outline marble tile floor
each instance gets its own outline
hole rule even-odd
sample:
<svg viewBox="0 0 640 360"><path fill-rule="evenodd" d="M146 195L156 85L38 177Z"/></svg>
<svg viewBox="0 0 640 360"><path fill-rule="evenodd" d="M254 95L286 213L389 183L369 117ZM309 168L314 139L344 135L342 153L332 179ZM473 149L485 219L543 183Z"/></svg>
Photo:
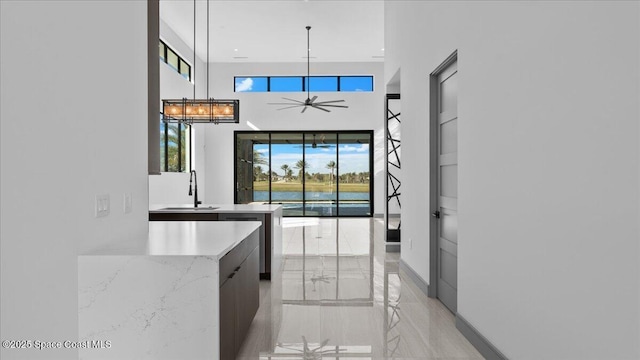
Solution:
<svg viewBox="0 0 640 360"><path fill-rule="evenodd" d="M261 280L260 307L238 355L239 359L484 359L455 327L453 314L437 300L426 297L398 266L399 254L384 252L384 225L381 219L369 218L331 219L305 218L285 218L283 225L283 261L282 272L275 275L271 282Z"/></svg>

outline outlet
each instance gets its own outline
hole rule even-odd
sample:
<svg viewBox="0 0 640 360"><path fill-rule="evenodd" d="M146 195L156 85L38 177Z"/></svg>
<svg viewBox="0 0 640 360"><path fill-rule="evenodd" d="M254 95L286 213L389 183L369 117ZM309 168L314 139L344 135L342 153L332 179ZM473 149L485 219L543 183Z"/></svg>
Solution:
<svg viewBox="0 0 640 360"><path fill-rule="evenodd" d="M125 192L123 201L124 207L124 213L127 214L132 212L132 197L131 193L126 193Z"/></svg>
<svg viewBox="0 0 640 360"><path fill-rule="evenodd" d="M96 218L109 216L110 210L110 199L108 194L103 194L101 195L96 195L95 200L95 214Z"/></svg>
<svg viewBox="0 0 640 360"><path fill-rule="evenodd" d="M409 249L412 249L412 240L410 237L408 240Z"/></svg>

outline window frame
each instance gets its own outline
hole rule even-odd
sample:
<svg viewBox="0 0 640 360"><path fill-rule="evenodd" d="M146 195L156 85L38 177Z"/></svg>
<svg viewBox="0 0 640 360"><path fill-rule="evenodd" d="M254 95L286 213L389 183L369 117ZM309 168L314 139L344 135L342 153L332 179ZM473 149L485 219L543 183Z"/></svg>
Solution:
<svg viewBox="0 0 640 360"><path fill-rule="evenodd" d="M234 82L233 86L234 92L244 92L248 93L255 92L307 92L307 82L308 84L307 76L289 75L255 75L253 76L234 76ZM357 93L360 92L369 93L375 91L374 84L375 84L373 75L313 75L308 77L312 83L314 78L336 78L337 90L311 90L309 91L328 92L353 92ZM276 91L272 91L271 86L271 78L299 78L302 85L301 90L298 89L285 91L281 90ZM249 78L257 78L266 79L267 85L266 90L246 91L237 91L237 79L246 79ZM360 91L352 90L346 90L342 88L342 80L347 78L366 78L370 79L370 91L369 88Z"/></svg>
<svg viewBox="0 0 640 360"><path fill-rule="evenodd" d="M163 53L162 58L159 53L159 60L169 66L173 69L182 77L191 82L192 76L192 65L183 57L176 51L165 42L161 39L159 39L159 43L162 48ZM175 67L169 63L168 58L169 50L177 57L177 67ZM182 69L183 65L181 64L185 64L187 68L185 73L182 71L186 69ZM185 75L189 75L186 78Z"/></svg>
<svg viewBox="0 0 640 360"><path fill-rule="evenodd" d="M177 137L178 143L176 144L178 152L178 161L177 165L178 171L171 171L169 167L169 127L170 123L160 120L161 141L160 146L165 148L163 154L161 149L157 150L161 152L160 159L160 172L177 173L187 173L191 171L192 157L192 150L190 146L192 143L192 128L190 125L182 123L171 123L178 125L178 130ZM186 144L182 145L182 132L186 131L189 131L185 135L186 139L188 137ZM182 163L183 153L182 155L183 147L185 152L184 157L184 164ZM162 134L165 137L162 139Z"/></svg>

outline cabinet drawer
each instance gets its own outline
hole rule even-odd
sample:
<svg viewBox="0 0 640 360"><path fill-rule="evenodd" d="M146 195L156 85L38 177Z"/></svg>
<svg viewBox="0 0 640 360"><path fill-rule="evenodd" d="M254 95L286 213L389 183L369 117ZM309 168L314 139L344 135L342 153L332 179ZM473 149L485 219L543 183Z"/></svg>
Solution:
<svg viewBox="0 0 640 360"><path fill-rule="evenodd" d="M265 274L270 273L270 266L267 266L267 262L270 264L271 250L266 244L267 238L271 234L266 232L267 228L266 219L268 214L262 213L240 213L235 212L231 213L218 213L218 221L257 221L261 222L259 238L260 255L259 258L259 269L261 274Z"/></svg>
<svg viewBox="0 0 640 360"><path fill-rule="evenodd" d="M251 253L254 249L258 247L259 241L259 229L256 229L255 231L225 255L221 258L219 266L220 271L219 274L219 283L221 287L237 269L241 264Z"/></svg>

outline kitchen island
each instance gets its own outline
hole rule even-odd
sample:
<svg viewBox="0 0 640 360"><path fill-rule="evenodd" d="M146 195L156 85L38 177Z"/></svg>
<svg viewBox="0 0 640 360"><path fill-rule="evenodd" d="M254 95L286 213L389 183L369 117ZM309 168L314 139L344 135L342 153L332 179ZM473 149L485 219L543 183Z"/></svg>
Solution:
<svg viewBox="0 0 640 360"><path fill-rule="evenodd" d="M210 222L196 221L162 222L150 222L148 239L112 245L78 256L78 299L80 359L221 359L234 358L257 310L259 303L258 248L260 222Z"/></svg>
<svg viewBox="0 0 640 360"><path fill-rule="evenodd" d="M191 204L157 204L149 207L149 221L260 221L262 225L260 232L260 257L259 262L261 279L270 279L272 273L278 271L281 265L282 243L282 206L266 204L201 204L196 208Z"/></svg>

